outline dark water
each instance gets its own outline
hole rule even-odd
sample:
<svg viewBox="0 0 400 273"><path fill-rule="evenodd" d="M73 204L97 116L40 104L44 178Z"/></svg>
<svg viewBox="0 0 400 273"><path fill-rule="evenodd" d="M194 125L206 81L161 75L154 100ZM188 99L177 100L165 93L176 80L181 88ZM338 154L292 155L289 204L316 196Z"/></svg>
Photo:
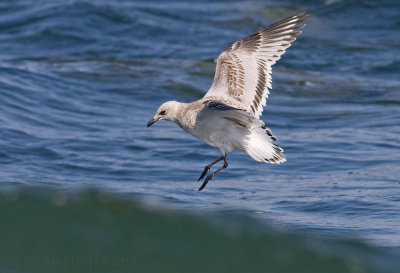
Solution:
<svg viewBox="0 0 400 273"><path fill-rule="evenodd" d="M356 253L357 266L348 270L363 268L385 272L395 271L400 249L400 12L398 1L256 1L239 2L223 1L91 1L8 1L0 1L0 191L8 196L8 191L28 187L52 187L79 201L72 204L68 201L59 206L41 201L37 191L29 191L2 202L2 221L10 223L0 233L7 240L4 249L15 246L12 239L20 237L18 232L27 231L25 240L44 240L41 259L49 258L55 250L54 259L68 258L73 245L66 245L58 250L46 247L58 233L47 236L48 225L72 227L62 243L83 239L80 255L92 259L105 256L106 250L93 251L98 247L117 248L125 233L134 236L137 228L153 229L153 224L162 225L166 217L162 211L148 216L149 220L139 227L134 224L136 205L127 201L103 204L91 195L72 193L87 188L98 188L135 200L158 200L156 204L199 216L182 217L173 223L187 233L201 217L208 218L209 213L238 212L258 220L267 230L255 235L250 232L240 239L249 249L263 247L256 242L265 242L269 252L290 250L292 241L298 251L292 255L312 268L309 257L321 264L326 257L335 257L348 266L347 243L341 242L347 238L369 243L370 248L361 243L348 251ZM215 67L214 59L229 44L276 20L304 10L312 14L303 33L273 69L273 89L262 117L278 138L289 161L279 166L257 163L248 156L237 152L228 155L229 168L214 178L203 192L198 194L196 181L204 166L218 157L219 152L195 139L173 124L162 121L150 129L145 126L160 104L166 100L191 101L201 98L211 84ZM157 235L162 241L143 239L148 248L162 244L160 254L169 246L195 252L197 228L181 241L173 230L171 239L162 231ZM307 248L303 237L309 233L323 237L330 254L324 257L320 250ZM231 235L201 226L199 230L222 244ZM225 246L206 240L203 247L224 250L231 249L232 241ZM281 238L275 228L296 239L270 244ZM117 258L133 250L125 244L112 257ZM109 221L117 223L97 230L97 221ZM30 256L28 250L16 258L19 265ZM3 264L10 267L14 249ZM100 219L83 221L92 214ZM113 205L122 210L113 214ZM310 256L301 256L304 251L310 251ZM288 272L278 266L276 272ZM24 227L13 231L13 225Z"/></svg>
<svg viewBox="0 0 400 273"><path fill-rule="evenodd" d="M224 213L203 213L199 215L177 213L172 210L162 210L158 207L129 202L106 193L92 191L78 194L69 194L59 191L47 191L42 190L3 193L0 197L0 214L8 220L1 225L2 241L0 248L0 272L247 272L297 272L301 273L338 272L398 272L399 263L394 255L386 250L379 250L354 240L328 240L321 237L282 233L264 226L247 217Z"/></svg>

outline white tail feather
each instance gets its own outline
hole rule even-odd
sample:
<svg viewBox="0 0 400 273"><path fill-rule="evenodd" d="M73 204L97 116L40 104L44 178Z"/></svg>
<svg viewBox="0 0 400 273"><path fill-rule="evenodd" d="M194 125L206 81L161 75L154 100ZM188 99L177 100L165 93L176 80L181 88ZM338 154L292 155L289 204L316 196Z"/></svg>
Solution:
<svg viewBox="0 0 400 273"><path fill-rule="evenodd" d="M283 154L283 149L282 149L271 142L277 139L274 137L269 129L263 126L261 127L252 128L249 134L245 140L245 143L244 147L246 152L255 160L261 162L266 162L274 164L278 164L286 161L285 157Z"/></svg>

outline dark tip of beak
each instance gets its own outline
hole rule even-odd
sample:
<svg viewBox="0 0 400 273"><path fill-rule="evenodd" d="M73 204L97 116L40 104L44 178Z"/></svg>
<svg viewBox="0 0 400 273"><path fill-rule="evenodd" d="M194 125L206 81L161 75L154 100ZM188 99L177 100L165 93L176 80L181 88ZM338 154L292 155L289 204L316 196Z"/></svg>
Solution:
<svg viewBox="0 0 400 273"><path fill-rule="evenodd" d="M159 120L155 118L153 118L150 120L149 121L147 125L147 127L149 127L153 124Z"/></svg>

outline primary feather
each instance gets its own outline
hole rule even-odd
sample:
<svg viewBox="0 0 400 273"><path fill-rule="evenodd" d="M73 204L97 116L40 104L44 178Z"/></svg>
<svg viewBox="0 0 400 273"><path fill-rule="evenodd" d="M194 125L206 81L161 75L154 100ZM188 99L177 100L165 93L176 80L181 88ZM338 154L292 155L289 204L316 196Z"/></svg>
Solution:
<svg viewBox="0 0 400 273"><path fill-rule="evenodd" d="M223 99L227 99L231 101L232 105L240 108L245 109L255 117L259 118L266 103L271 85L271 68L301 32L300 29L304 27L304 21L308 18L307 14L303 12L274 23L243 39L234 43L221 53L217 60L216 73L211 87L204 97L204 99L211 98L214 100Z"/></svg>

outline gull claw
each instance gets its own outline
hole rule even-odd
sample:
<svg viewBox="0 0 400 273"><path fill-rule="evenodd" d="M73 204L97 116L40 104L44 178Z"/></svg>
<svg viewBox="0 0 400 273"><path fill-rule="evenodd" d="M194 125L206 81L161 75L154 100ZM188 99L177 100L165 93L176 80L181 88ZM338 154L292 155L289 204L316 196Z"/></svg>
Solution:
<svg viewBox="0 0 400 273"><path fill-rule="evenodd" d="M199 181L204 178L207 173L210 169L210 167L208 166L206 166L203 171L201 175L198 180Z"/></svg>
<svg viewBox="0 0 400 273"><path fill-rule="evenodd" d="M207 177L201 186L198 191L200 191L204 189L208 182L212 179L213 175L214 174L211 174L207 176Z"/></svg>
<svg viewBox="0 0 400 273"><path fill-rule="evenodd" d="M210 180L211 180L214 175L218 173L224 169L228 166L228 164L226 160L226 154L225 154L210 164L205 167L199 179L197 180L199 181L205 176L212 166L221 160L224 160L224 165L214 172L207 176L201 187L199 188L199 192L200 191L205 188L205 187Z"/></svg>

